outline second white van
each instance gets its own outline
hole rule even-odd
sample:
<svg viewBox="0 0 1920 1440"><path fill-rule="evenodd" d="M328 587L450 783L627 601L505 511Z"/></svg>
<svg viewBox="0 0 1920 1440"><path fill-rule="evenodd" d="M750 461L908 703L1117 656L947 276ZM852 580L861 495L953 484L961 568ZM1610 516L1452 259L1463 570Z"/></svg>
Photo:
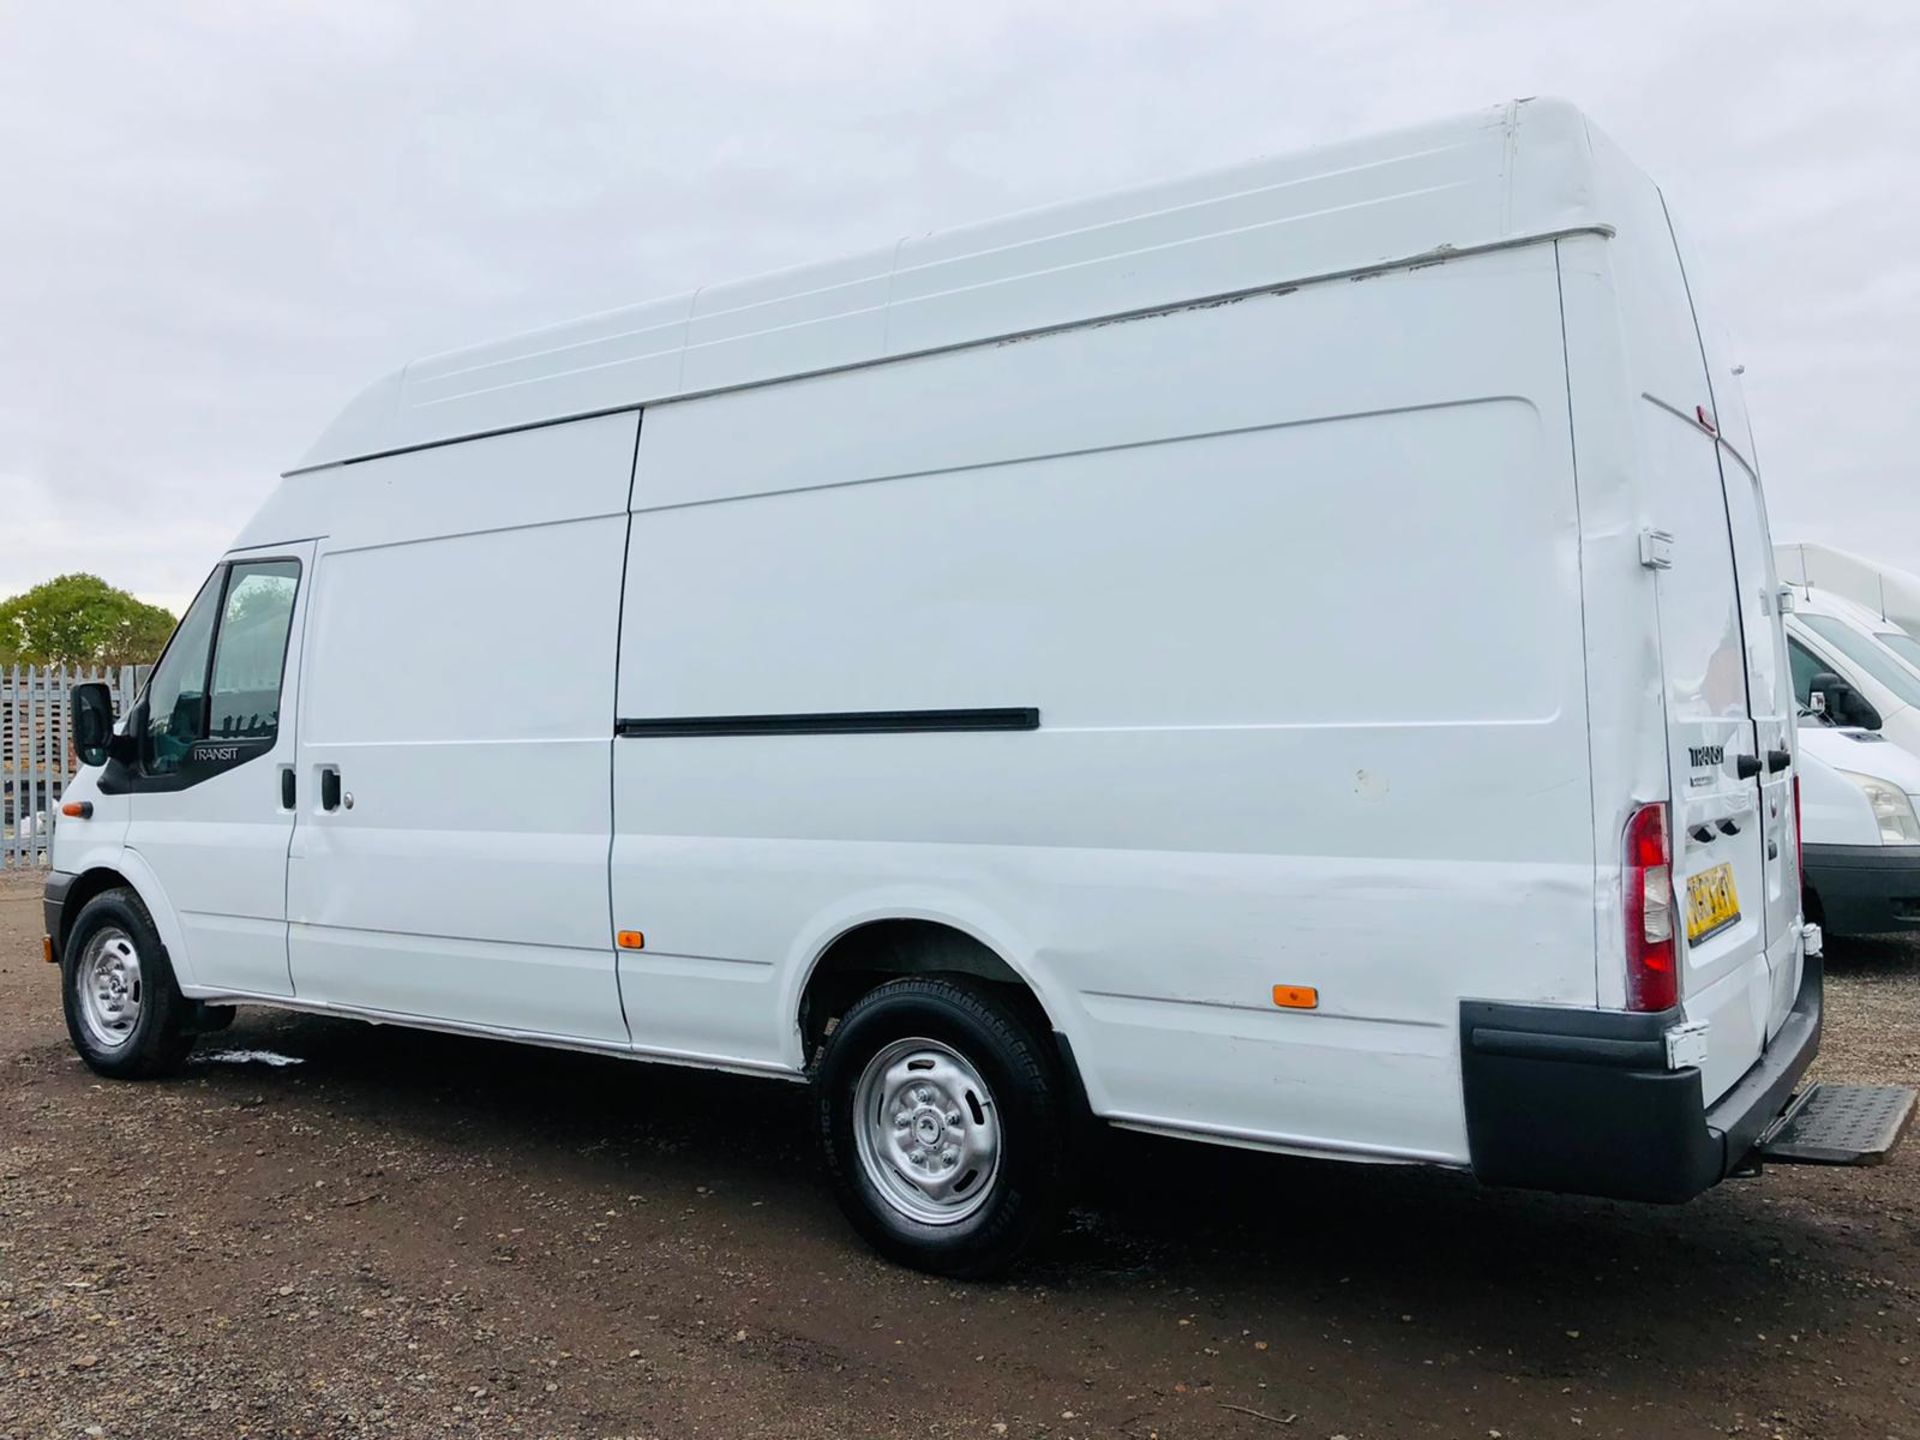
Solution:
<svg viewBox="0 0 1920 1440"><path fill-rule="evenodd" d="M1909 753L1920 757L1920 669L1906 658L1913 643L1905 633L1868 610L1821 589L1792 586L1793 610L1786 619L1789 657L1798 703L1836 722L1877 731Z"/></svg>
<svg viewBox="0 0 1920 1440"><path fill-rule="evenodd" d="M1832 1089L1799 1089L1820 1037L1822 971L1799 903L1794 709L1761 486L1737 380L1660 192L1572 107L1541 101L897 243L854 258L651 303L409 365L349 405L216 563L134 708L114 725L102 689L75 692L83 770L57 822L46 918L74 1045L104 1075L160 1073L238 1005L267 1005L757 1074L814 1086L826 1169L852 1223L886 1254L946 1274L993 1271L1046 1231L1067 1201L1084 1121L1296 1154L1455 1167L1494 1183L1657 1201L1684 1201L1760 1155L1834 1154ZM1876 1093L1877 1121L1846 1153L1883 1155L1913 1098Z"/></svg>

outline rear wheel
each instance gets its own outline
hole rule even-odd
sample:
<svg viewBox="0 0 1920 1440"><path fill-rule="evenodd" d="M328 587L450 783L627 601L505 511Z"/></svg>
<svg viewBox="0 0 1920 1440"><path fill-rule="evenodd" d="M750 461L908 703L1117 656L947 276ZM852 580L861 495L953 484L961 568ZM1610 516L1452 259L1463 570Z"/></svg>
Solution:
<svg viewBox="0 0 1920 1440"><path fill-rule="evenodd" d="M852 1006L827 1040L816 1079L820 1124L836 1198L856 1229L881 1253L900 1263L945 1275L975 1277L999 1271L1054 1227L1065 1205L1071 1135L1067 1092L1044 1031L988 987L932 977L895 980L872 991Z"/></svg>
<svg viewBox="0 0 1920 1440"><path fill-rule="evenodd" d="M113 888L90 899L75 920L65 945L62 967L63 1006L71 1040L83 1059L96 1072L115 1078L142 1078L167 1073L179 1066L192 1046L191 1005L178 991L166 952L143 904L131 889Z"/></svg>

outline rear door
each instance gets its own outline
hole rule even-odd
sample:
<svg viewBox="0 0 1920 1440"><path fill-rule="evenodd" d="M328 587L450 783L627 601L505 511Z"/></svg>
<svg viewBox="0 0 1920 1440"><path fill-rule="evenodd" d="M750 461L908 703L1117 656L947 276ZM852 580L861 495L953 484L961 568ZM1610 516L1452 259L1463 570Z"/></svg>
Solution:
<svg viewBox="0 0 1920 1440"><path fill-rule="evenodd" d="M1737 590L1748 706L1759 767L1754 776L1763 890L1742 893L1742 904L1755 906L1767 961L1770 994L1764 1028L1769 1039L1785 1021L1798 987L1798 935L1800 891L1794 835L1792 757L1796 744L1796 711L1778 601L1778 582L1747 407L1726 337L1715 322L1711 297L1703 292L1701 270L1682 226L1668 221L1683 272L1705 369L1708 410L1698 418L1713 432Z"/></svg>
<svg viewBox="0 0 1920 1440"><path fill-rule="evenodd" d="M1658 525L1673 535L1671 566L1656 572L1673 811L1673 873L1677 927L1683 955L1682 991L1690 1018L1710 1020L1713 1030L1706 1086L1709 1101L1737 1079L1764 1048L1770 983L1764 967L1769 905L1767 821L1755 767L1764 770L1749 695L1745 605L1715 439L1696 421L1653 401L1644 423L1657 487Z"/></svg>
<svg viewBox="0 0 1920 1440"><path fill-rule="evenodd" d="M1755 727L1756 753L1761 763L1757 777L1764 886L1763 925L1771 992L1765 1031L1770 1039L1789 1015L1799 981L1799 949L1794 928L1801 906L1793 811L1793 760L1797 720L1791 673L1786 661L1777 582L1758 477L1730 445L1720 446L1722 477L1743 628L1749 710Z"/></svg>

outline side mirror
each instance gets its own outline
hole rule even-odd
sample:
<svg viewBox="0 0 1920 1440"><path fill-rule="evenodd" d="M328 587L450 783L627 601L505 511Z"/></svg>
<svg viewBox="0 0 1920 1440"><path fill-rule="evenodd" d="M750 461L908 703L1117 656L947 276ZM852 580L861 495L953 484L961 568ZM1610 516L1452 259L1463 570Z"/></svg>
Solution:
<svg viewBox="0 0 1920 1440"><path fill-rule="evenodd" d="M113 700L108 686L100 682L84 682L73 687L70 699L70 731L75 751L82 764L89 766L104 765L109 757L113 733Z"/></svg>

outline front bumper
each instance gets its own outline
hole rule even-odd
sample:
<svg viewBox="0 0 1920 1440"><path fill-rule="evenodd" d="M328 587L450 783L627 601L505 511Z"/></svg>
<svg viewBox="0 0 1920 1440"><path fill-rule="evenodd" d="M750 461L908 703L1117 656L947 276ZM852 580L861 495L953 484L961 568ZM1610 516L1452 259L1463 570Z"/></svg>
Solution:
<svg viewBox="0 0 1920 1440"><path fill-rule="evenodd" d="M1803 879L1819 900L1822 924L1830 933L1871 934L1920 929L1920 846L1807 845L1803 849Z"/></svg>
<svg viewBox="0 0 1920 1440"><path fill-rule="evenodd" d="M57 963L61 958L62 918L67 896L77 876L53 870L48 874L43 891L43 912L46 934L50 943L50 958Z"/></svg>
<svg viewBox="0 0 1920 1440"><path fill-rule="evenodd" d="M1705 1105L1697 1068L1667 1069L1665 1031L1685 1019L1680 1008L1649 1014L1462 1001L1462 1076L1470 1155L1475 1176L1487 1183L1657 1203L1685 1202L1735 1170L1786 1104L1817 1051L1822 1020L1823 972L1819 957L1808 956L1794 1009L1755 1065L1712 1108Z"/></svg>

